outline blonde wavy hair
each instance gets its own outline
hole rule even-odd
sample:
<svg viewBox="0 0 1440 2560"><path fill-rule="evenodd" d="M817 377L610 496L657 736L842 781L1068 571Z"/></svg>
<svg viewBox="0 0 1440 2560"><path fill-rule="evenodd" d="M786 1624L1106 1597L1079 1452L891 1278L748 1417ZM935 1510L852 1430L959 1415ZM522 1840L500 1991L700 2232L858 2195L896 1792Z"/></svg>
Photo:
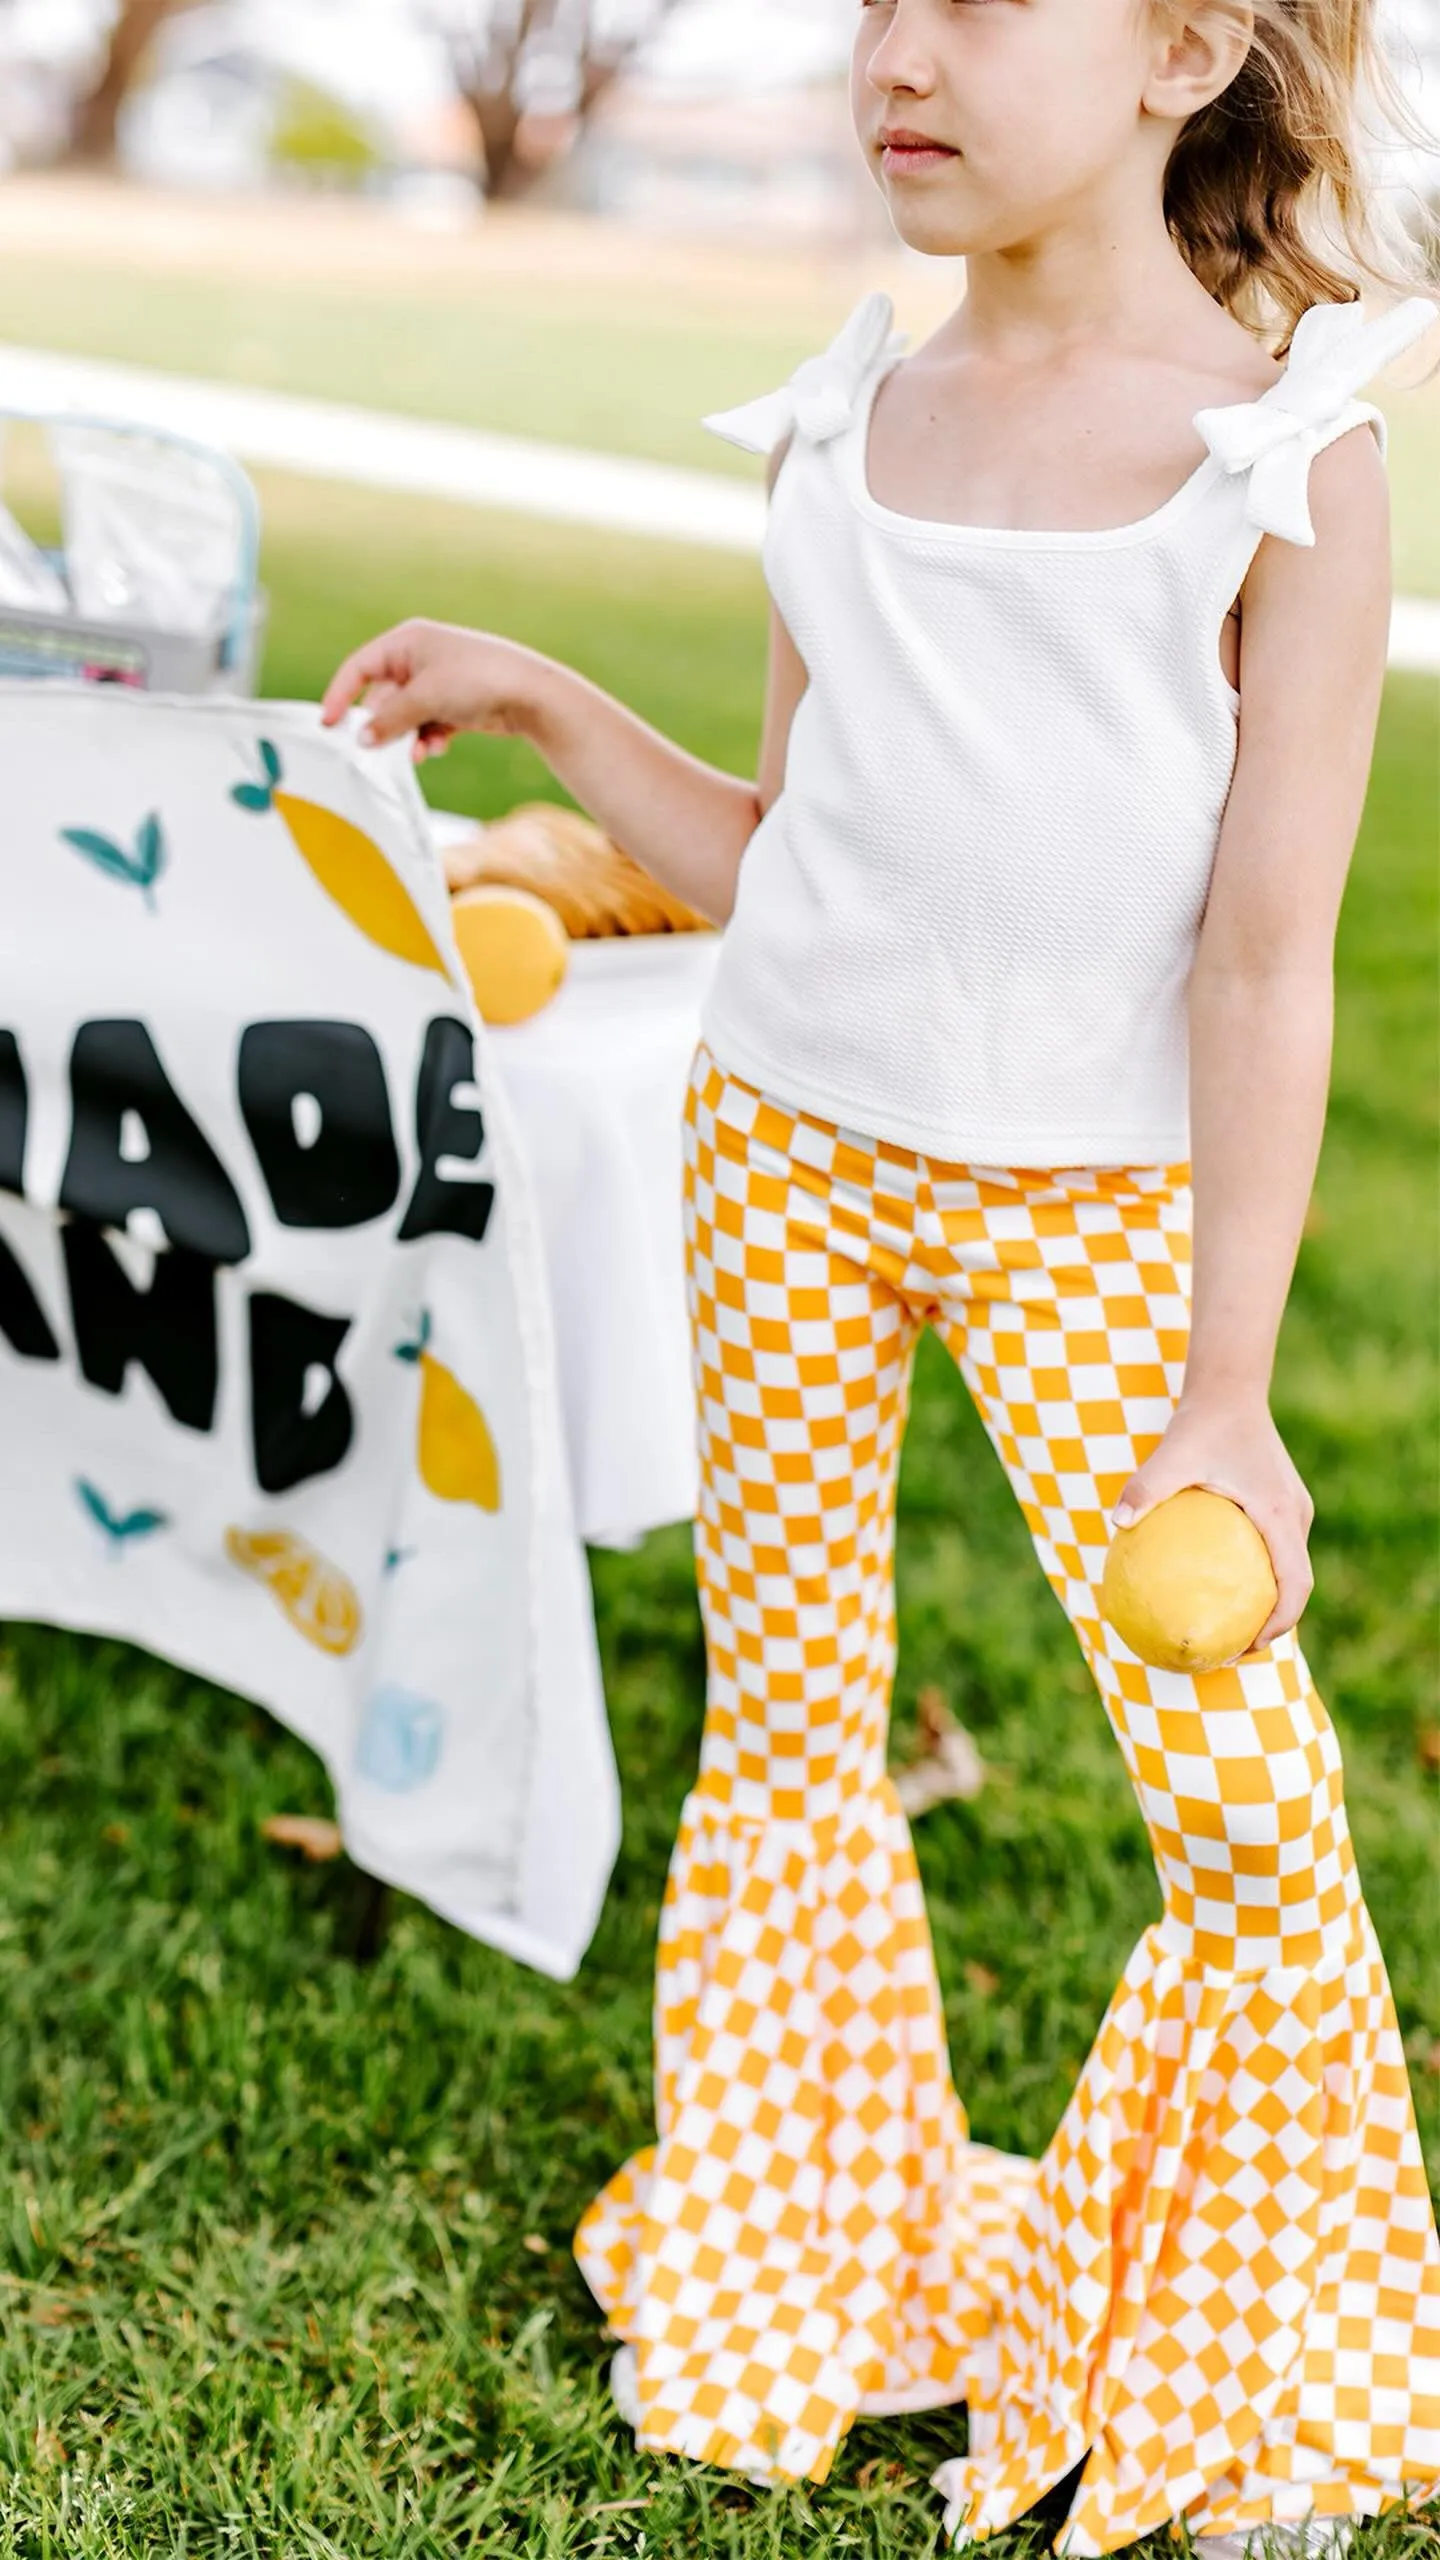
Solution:
<svg viewBox="0 0 1440 2560"><path fill-rule="evenodd" d="M1253 0L1254 34L1244 65L1226 90L1181 128L1166 170L1164 209L1169 230L1186 261L1212 296L1281 356L1304 309L1318 301L1352 301L1373 286L1388 294L1436 289L1440 263L1440 231L1423 209L1418 237L1380 190L1368 154L1401 143L1434 145L1407 105L1379 36L1376 0ZM1179 15L1184 0L1151 0L1169 15Z"/></svg>

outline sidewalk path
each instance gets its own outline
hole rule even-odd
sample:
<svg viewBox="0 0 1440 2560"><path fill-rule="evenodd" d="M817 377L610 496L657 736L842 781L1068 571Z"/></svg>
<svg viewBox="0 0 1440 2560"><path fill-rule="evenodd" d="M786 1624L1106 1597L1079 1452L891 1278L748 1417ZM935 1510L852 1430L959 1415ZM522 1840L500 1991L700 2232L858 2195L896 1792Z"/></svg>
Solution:
<svg viewBox="0 0 1440 2560"><path fill-rule="evenodd" d="M64 412L147 423L231 450L251 464L327 479L738 552L759 553L767 509L762 487L736 478L278 393L0 344L0 408ZM1389 663L1399 669L1440 673L1440 602L1401 598L1394 605Z"/></svg>

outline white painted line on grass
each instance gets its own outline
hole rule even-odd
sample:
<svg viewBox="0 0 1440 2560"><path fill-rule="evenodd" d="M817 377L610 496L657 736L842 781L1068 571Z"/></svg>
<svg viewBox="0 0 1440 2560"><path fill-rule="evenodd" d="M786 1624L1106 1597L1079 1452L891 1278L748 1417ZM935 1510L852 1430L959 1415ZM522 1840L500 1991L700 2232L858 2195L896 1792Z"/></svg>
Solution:
<svg viewBox="0 0 1440 2560"><path fill-rule="evenodd" d="M1440 601L1402 597L1395 600L1392 611L1389 662L1392 668L1415 672L1440 673Z"/></svg>
<svg viewBox="0 0 1440 2560"><path fill-rule="evenodd" d="M319 478L749 554L760 551L767 509L763 488L719 475L291 395L0 344L0 408L99 416L160 427L233 451L248 462ZM1389 663L1397 669L1440 674L1440 602L1400 597L1393 609Z"/></svg>
<svg viewBox="0 0 1440 2560"><path fill-rule="evenodd" d="M289 395L0 345L0 408L82 414L150 425L231 450L249 462L327 479L744 552L758 552L765 518L764 491L739 479Z"/></svg>

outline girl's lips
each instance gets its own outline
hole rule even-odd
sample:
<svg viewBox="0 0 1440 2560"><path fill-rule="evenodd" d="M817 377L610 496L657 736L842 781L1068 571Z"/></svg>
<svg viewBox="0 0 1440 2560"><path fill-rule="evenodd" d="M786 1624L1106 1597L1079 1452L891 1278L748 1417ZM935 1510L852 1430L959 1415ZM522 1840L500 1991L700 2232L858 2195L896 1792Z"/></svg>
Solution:
<svg viewBox="0 0 1440 2560"><path fill-rule="evenodd" d="M915 146L888 144L882 150L882 163L887 173L899 174L931 168L959 155L945 146Z"/></svg>

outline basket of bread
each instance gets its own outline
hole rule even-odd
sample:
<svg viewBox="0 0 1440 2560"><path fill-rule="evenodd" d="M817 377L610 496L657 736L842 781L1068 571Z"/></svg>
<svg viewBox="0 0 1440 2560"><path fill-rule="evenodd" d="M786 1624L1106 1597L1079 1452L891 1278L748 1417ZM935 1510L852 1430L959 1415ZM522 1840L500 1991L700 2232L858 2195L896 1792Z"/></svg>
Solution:
<svg viewBox="0 0 1440 2560"><path fill-rule="evenodd" d="M483 1020L497 1024L518 1023L539 1011L557 993L567 973L573 942L714 930L711 921L677 899L582 813L546 802L529 802L445 845L443 857L456 939Z"/></svg>

